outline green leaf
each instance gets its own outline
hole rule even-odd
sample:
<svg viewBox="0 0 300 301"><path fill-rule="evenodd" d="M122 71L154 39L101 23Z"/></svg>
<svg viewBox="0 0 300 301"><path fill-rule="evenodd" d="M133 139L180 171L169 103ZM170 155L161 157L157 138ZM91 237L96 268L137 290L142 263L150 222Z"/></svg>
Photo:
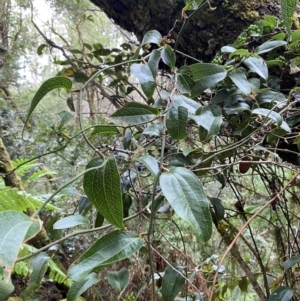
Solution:
<svg viewBox="0 0 300 301"><path fill-rule="evenodd" d="M134 75L139 81L141 85L143 91L148 98L149 99L151 98L153 94L156 87L156 84L152 71L148 65L149 64L132 64L130 68L132 75Z"/></svg>
<svg viewBox="0 0 300 301"><path fill-rule="evenodd" d="M88 218L78 214L79 215L74 215L68 216L59 220L53 224L53 229L63 229L75 227L81 225L89 225L90 223Z"/></svg>
<svg viewBox="0 0 300 301"><path fill-rule="evenodd" d="M37 48L37 53L38 55L42 55L43 53L43 49L48 46L46 44L42 44L38 46L40 47Z"/></svg>
<svg viewBox="0 0 300 301"><path fill-rule="evenodd" d="M170 110L169 109L169 114L167 119L166 122L166 126L169 134L172 138L180 140L184 139L187 135L186 128L188 120L188 112L186 108L181 106L172 106Z"/></svg>
<svg viewBox="0 0 300 301"><path fill-rule="evenodd" d="M197 109L200 108L200 104L194 100L185 96L181 95L174 95L173 98L174 103L176 106L180 106L185 107L188 111L189 113L194 114Z"/></svg>
<svg viewBox="0 0 300 301"><path fill-rule="evenodd" d="M42 252L38 254L31 259L29 264L32 270L28 287L26 289L22 294L22 296L31 296L28 294L30 294L39 288L42 281L44 277L48 267L48 263L50 259L50 258L47 254Z"/></svg>
<svg viewBox="0 0 300 301"><path fill-rule="evenodd" d="M26 125L29 119L35 108L44 96L51 91L58 88L64 88L69 93L72 87L72 82L69 78L61 76L56 76L58 77L54 77L47 80L43 83L35 94L31 102L31 103L24 125L22 133L23 133Z"/></svg>
<svg viewBox="0 0 300 301"><path fill-rule="evenodd" d="M206 136L199 139L204 140L210 140L213 136L218 134L222 123L222 111L220 107L216 105L207 105L200 108L196 111L196 115L192 116L192 119L196 121L196 122L199 126L199 131L201 131L203 127L206 130L205 135Z"/></svg>
<svg viewBox="0 0 300 301"><path fill-rule="evenodd" d="M104 162L101 157L97 157L92 159L88 164L86 168L98 167L100 168L89 171L84 174L83 185L86 194L91 202L105 219L113 225L122 229L124 229L123 220L123 209L121 188L120 181L120 177L116 163L113 157Z"/></svg>
<svg viewBox="0 0 300 301"><path fill-rule="evenodd" d="M288 287L282 286L280 286L280 287L274 290L270 296L268 300L269 301L290 301L292 298L294 294L294 290Z"/></svg>
<svg viewBox="0 0 300 301"><path fill-rule="evenodd" d="M159 123L154 123L156 124L152 124L145 129L142 134L144 135L155 136L161 136L161 135L163 131L163 126Z"/></svg>
<svg viewBox="0 0 300 301"><path fill-rule="evenodd" d="M161 56L163 61L166 65L170 67L171 71L174 70L175 66L176 58L174 51L168 44L166 44L163 49L161 53Z"/></svg>
<svg viewBox="0 0 300 301"><path fill-rule="evenodd" d="M225 215L225 210L220 199L216 198L209 198L210 201L213 207L217 221L224 219Z"/></svg>
<svg viewBox="0 0 300 301"><path fill-rule="evenodd" d="M295 11L298 0L281 0L281 11L283 22L286 28L288 34L291 35L291 32L292 18Z"/></svg>
<svg viewBox="0 0 300 301"><path fill-rule="evenodd" d="M218 65L210 63L198 63L189 66L192 72L192 78L195 82L195 84L192 89L192 97L198 96L201 93L207 89L210 88L214 87L214 86L225 78L227 73L223 66Z"/></svg>
<svg viewBox="0 0 300 301"><path fill-rule="evenodd" d="M160 178L160 185L164 195L178 216L187 222L195 231L195 233L201 241L207 241L211 237L212 231L212 221L209 209L209 204L201 183L195 174L189 170L183 167L171 167L169 172L162 174Z"/></svg>
<svg viewBox="0 0 300 301"><path fill-rule="evenodd" d="M129 278L129 273L128 271L124 266L121 270L117 271L112 271L108 272L107 278L109 283L116 291L120 292L125 289L128 284Z"/></svg>
<svg viewBox="0 0 300 301"><path fill-rule="evenodd" d="M58 113L58 114L60 118L59 125L58 123L58 128L62 127L64 125L70 121L70 120L74 119L74 115L71 113L67 111L64 110Z"/></svg>
<svg viewBox="0 0 300 301"><path fill-rule="evenodd" d="M192 87L194 83L188 75L184 74L177 73L177 89L183 94L190 94L191 90L191 86Z"/></svg>
<svg viewBox="0 0 300 301"><path fill-rule="evenodd" d="M111 115L112 118L117 119L124 122L132 124L143 123L151 120L158 116L158 109L144 104L132 102L124 105L121 109L117 110L114 114Z"/></svg>
<svg viewBox="0 0 300 301"><path fill-rule="evenodd" d="M284 269L286 270L292 267L299 262L300 262L300 256L297 256L293 257L285 261L283 264Z"/></svg>
<svg viewBox="0 0 300 301"><path fill-rule="evenodd" d="M276 123L279 128L282 123L282 117L276 112L272 111L268 109L261 108L257 108L253 110L252 113L253 114L261 115L267 117L271 119Z"/></svg>
<svg viewBox="0 0 300 301"><path fill-rule="evenodd" d="M277 40L279 41L267 41L261 45L259 46L255 49L255 53L260 54L264 53L269 52L274 49L282 46L287 44L287 42L285 41L281 41Z"/></svg>
<svg viewBox="0 0 300 301"><path fill-rule="evenodd" d="M0 279L0 290L1 294L0 297L0 301L5 301L13 292L15 288L14 287L10 279L4 281Z"/></svg>
<svg viewBox="0 0 300 301"><path fill-rule="evenodd" d="M101 214L97 211L96 217L94 225L94 228L97 228L102 226L104 222L104 218L102 214Z"/></svg>
<svg viewBox="0 0 300 301"><path fill-rule="evenodd" d="M101 134L101 136L115 135L120 133L119 132L116 126L102 125L95 125L94 128L93 133L92 131L91 135Z"/></svg>
<svg viewBox="0 0 300 301"><path fill-rule="evenodd" d="M229 78L231 79L236 86L240 89L243 94L247 96L251 94L251 88L243 68L237 68L239 69L235 69L228 73Z"/></svg>
<svg viewBox="0 0 300 301"><path fill-rule="evenodd" d="M137 161L145 165L149 171L154 175L152 176L157 176L159 172L159 169L157 159L150 155L143 155L137 159Z"/></svg>
<svg viewBox="0 0 300 301"><path fill-rule="evenodd" d="M172 266L167 266L167 267L164 274L162 282L162 290L161 288L162 297L163 301L173 301L184 286L185 280L177 271L183 273L183 270L179 265L175 264L170 265Z"/></svg>
<svg viewBox="0 0 300 301"><path fill-rule="evenodd" d="M72 264L69 269L68 273L70 278L74 280L74 281L78 281L84 277L92 271L109 265L129 257L141 248L145 241L137 235L133 233L129 232L114 231L102 237L98 240L80 257L77 262Z"/></svg>
<svg viewBox="0 0 300 301"><path fill-rule="evenodd" d="M282 103L282 106L286 104L288 100L284 94L277 91L270 90L268 89L264 89L266 90L262 90L256 97L256 101L257 101L259 105L266 104L275 104L280 106L278 106L279 108Z"/></svg>
<svg viewBox="0 0 300 301"><path fill-rule="evenodd" d="M146 44L151 43L159 45L162 39L162 37L160 33L156 30L149 30L144 36L141 44L142 46Z"/></svg>
<svg viewBox="0 0 300 301"><path fill-rule="evenodd" d="M203 2L203 0L187 0L186 3L185 7L182 10L183 12L188 11L195 10L199 8L199 7Z"/></svg>
<svg viewBox="0 0 300 301"><path fill-rule="evenodd" d="M72 284L68 291L67 297L67 301L76 301L78 297L93 285L99 282L100 280L95 273L90 273L92 274L89 274L85 277Z"/></svg>
<svg viewBox="0 0 300 301"><path fill-rule="evenodd" d="M268 77L268 69L266 64L262 58L252 57L253 56L246 58L243 62L251 71L256 73L264 79L266 80Z"/></svg>
<svg viewBox="0 0 300 301"><path fill-rule="evenodd" d="M30 238L35 234L41 229L41 223L37 221L31 219L26 215L20 212L11 210L0 212L0 251L1 265L8 269L12 269L13 265L23 241ZM37 223L38 227L36 233L32 233L28 234L32 225Z"/></svg>

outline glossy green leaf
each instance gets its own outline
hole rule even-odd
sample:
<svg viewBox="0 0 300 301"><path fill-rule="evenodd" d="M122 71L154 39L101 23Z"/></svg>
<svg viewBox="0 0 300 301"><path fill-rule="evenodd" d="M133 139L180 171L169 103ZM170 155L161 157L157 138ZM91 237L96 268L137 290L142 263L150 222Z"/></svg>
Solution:
<svg viewBox="0 0 300 301"><path fill-rule="evenodd" d="M187 135L186 128L188 120L188 112L186 108L181 106L172 106L170 110L169 111L168 117L166 121L166 128L167 126L168 133L172 138L180 140L184 139Z"/></svg>
<svg viewBox="0 0 300 301"><path fill-rule="evenodd" d="M175 68L176 57L174 51L171 46L170 47L167 43L162 50L161 52L161 56L164 63L172 70Z"/></svg>
<svg viewBox="0 0 300 301"><path fill-rule="evenodd" d="M281 286L280 287L274 290L270 296L268 300L269 301L289 301L291 300L293 296L295 291L289 287Z"/></svg>
<svg viewBox="0 0 300 301"><path fill-rule="evenodd" d="M255 49L255 53L260 54L264 53L269 52L274 49L285 45L288 43L286 41L282 41L276 40L278 41L267 41L259 46Z"/></svg>
<svg viewBox="0 0 300 301"><path fill-rule="evenodd" d="M167 266L165 270L164 277L163 275L161 294L162 292L162 300L165 301L173 301L182 289L184 285L185 281L184 277L182 276L183 270L180 266L176 264L172 264L171 266ZM177 273L180 272L181 274Z"/></svg>
<svg viewBox="0 0 300 301"><path fill-rule="evenodd" d="M23 131L29 119L35 108L44 96L51 91L58 88L64 88L69 93L72 87L72 82L69 78L61 76L56 76L58 77L54 77L47 80L43 83L35 94L31 102L31 103L24 125Z"/></svg>
<svg viewBox="0 0 300 301"><path fill-rule="evenodd" d="M74 280L74 281L78 281L94 270L96 270L114 263L129 257L140 249L144 243L144 240L134 233L130 232L113 231L97 240L77 261L70 266L68 273L70 278Z"/></svg>
<svg viewBox="0 0 300 301"><path fill-rule="evenodd" d="M279 105L280 108L280 104L285 105L287 102L288 101L285 95L284 94L277 91L266 89L267 90L262 90L256 97L256 101L257 101L259 105L266 104L274 104Z"/></svg>
<svg viewBox="0 0 300 301"><path fill-rule="evenodd" d="M194 173L183 167L171 167L168 172L163 173L160 178L160 185L164 195L178 216L187 222L195 231L195 233L201 241L207 241L211 237L212 231L212 221L209 209L209 204L200 181Z"/></svg>
<svg viewBox="0 0 300 301"><path fill-rule="evenodd" d="M298 0L281 0L281 11L283 22L286 28L288 34L291 35L291 32L292 18L295 11Z"/></svg>
<svg viewBox="0 0 300 301"><path fill-rule="evenodd" d="M173 101L176 106L180 106L185 107L188 111L190 113L194 114L197 109L200 108L200 104L194 100L185 96L181 95L174 95L173 97Z"/></svg>
<svg viewBox="0 0 300 301"><path fill-rule="evenodd" d="M205 138L204 136L199 139L204 140L208 140L212 138L213 136L218 134L222 123L222 111L220 107L215 105L211 106L206 105L200 108L196 111L196 115L192 116L192 119L196 121L196 122L199 126L199 132L200 130L201 132L203 127L206 131Z"/></svg>
<svg viewBox="0 0 300 301"><path fill-rule="evenodd" d="M229 78L233 81L233 82L240 90L243 94L247 96L250 95L251 91L251 87L250 84L247 79L245 72L243 68L237 68L239 69L235 69L228 73Z"/></svg>
<svg viewBox="0 0 300 301"><path fill-rule="evenodd" d="M98 278L96 273L91 273L82 278L76 282L73 282L73 283L69 289L68 292L67 297L67 301L77 301L77 298L88 289L93 285L99 282L100 280L100 278Z"/></svg>
<svg viewBox="0 0 300 301"><path fill-rule="evenodd" d="M155 136L161 136L161 135L163 131L163 126L159 123L154 123L156 124L152 124L145 129L142 134L144 135Z"/></svg>
<svg viewBox="0 0 300 301"><path fill-rule="evenodd" d="M117 110L114 114L111 115L111 118L119 120L127 123L134 124L146 122L151 120L158 116L158 109L144 104L131 102L133 103L128 103L124 105L121 109Z"/></svg>
<svg viewBox="0 0 300 301"><path fill-rule="evenodd" d="M156 30L149 30L144 36L141 45L145 45L146 44L151 43L159 45L162 39L162 37L160 33Z"/></svg>
<svg viewBox="0 0 300 301"><path fill-rule="evenodd" d="M116 163L113 157L104 162L102 158L98 157L92 159L88 164L86 168L98 167L100 168L89 171L84 174L83 184L84 190L89 199L99 212L103 215L105 219L113 225L122 229L124 229L123 220L123 212L122 197L120 181L120 177Z"/></svg>
<svg viewBox="0 0 300 301"><path fill-rule="evenodd" d="M251 71L256 73L264 79L266 80L268 77L268 69L266 64L262 58L252 57L253 56L246 58L243 62Z"/></svg>
<svg viewBox="0 0 300 301"><path fill-rule="evenodd" d="M128 193L123 193L122 197L123 203L123 214L124 218L128 217L129 216L129 212L130 208L132 205L132 198L130 194Z"/></svg>
<svg viewBox="0 0 300 301"><path fill-rule="evenodd" d="M154 175L152 176L157 176L159 172L159 169L157 159L150 155L143 155L138 158L137 161L145 165L149 171Z"/></svg>
<svg viewBox="0 0 300 301"><path fill-rule="evenodd" d="M225 78L227 73L223 66L218 65L209 63L198 63L189 66L191 70L192 74L192 78L195 82L195 84L192 89L192 97L194 97L198 95L207 89L213 87Z"/></svg>
<svg viewBox="0 0 300 301"><path fill-rule="evenodd" d="M125 132L123 136L123 146L125 150L129 149L131 143L132 137L132 133L130 129L128 127L125 131Z"/></svg>
<svg viewBox="0 0 300 301"><path fill-rule="evenodd" d="M119 132L116 126L102 125L95 125L93 132L90 134L93 135L100 134L102 136L114 135L119 134Z"/></svg>
<svg viewBox="0 0 300 301"><path fill-rule="evenodd" d="M276 112L272 111L268 109L261 108L257 108L252 111L252 114L263 115L261 116L267 117L271 119L276 123L278 127L282 124L282 117Z"/></svg>
<svg viewBox="0 0 300 301"><path fill-rule="evenodd" d="M139 81L141 85L143 91L148 98L149 99L151 98L153 94L156 87L156 83L152 71L148 65L149 64L132 64L130 68L132 75L134 75Z"/></svg>
<svg viewBox="0 0 300 301"><path fill-rule="evenodd" d="M53 224L53 229L63 229L75 227L81 225L87 225L87 227L90 223L88 218L78 214L79 215L74 215L68 216L59 220Z"/></svg>
<svg viewBox="0 0 300 301"><path fill-rule="evenodd" d="M151 71L154 78L156 77L158 72L160 59L161 57L161 52L159 50L155 49L151 52L148 62L148 65Z"/></svg>
<svg viewBox="0 0 300 301"><path fill-rule="evenodd" d="M285 270L286 270L292 267L296 264L300 262L300 257L299 255L291 258L290 258L283 263L283 266Z"/></svg>
<svg viewBox="0 0 300 301"><path fill-rule="evenodd" d="M183 94L190 94L192 86L194 85L194 83L191 78L187 75L186 74L182 74L178 73L177 76L177 89Z"/></svg>
<svg viewBox="0 0 300 301"><path fill-rule="evenodd" d="M129 273L128 271L124 266L121 270L117 271L112 271L108 272L107 278L109 283L116 291L120 292L124 289L125 289L128 284L129 278Z"/></svg>

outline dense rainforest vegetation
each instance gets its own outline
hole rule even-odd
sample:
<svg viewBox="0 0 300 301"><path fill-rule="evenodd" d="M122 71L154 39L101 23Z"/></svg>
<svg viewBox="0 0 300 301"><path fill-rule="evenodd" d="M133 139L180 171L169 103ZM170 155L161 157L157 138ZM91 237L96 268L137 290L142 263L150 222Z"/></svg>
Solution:
<svg viewBox="0 0 300 301"><path fill-rule="evenodd" d="M279 301L300 300L300 236L299 232L300 180L299 100L300 44L299 6L296 0L267 1L172 0L166 1L85 0L59 1L1 0L0 5L0 290L0 300L93 300L160 300L164 301L183 300L215 301L220 300L251 301L258 300Z"/></svg>

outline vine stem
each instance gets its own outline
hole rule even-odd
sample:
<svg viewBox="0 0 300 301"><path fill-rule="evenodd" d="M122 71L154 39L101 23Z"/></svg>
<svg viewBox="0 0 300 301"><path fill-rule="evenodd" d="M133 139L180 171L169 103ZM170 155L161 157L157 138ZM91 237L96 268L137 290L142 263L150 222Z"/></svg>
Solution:
<svg viewBox="0 0 300 301"><path fill-rule="evenodd" d="M241 235L243 232L252 221L266 208L281 195L292 182L297 178L300 173L300 171L295 174L282 189L271 199L262 206L253 216L249 218L247 222L243 225L234 238L231 243L227 248L225 252L222 257L215 274L212 285L211 293L208 300L212 301L213 293L213 289L216 283L219 271L219 270L225 259L228 254L231 250L235 244L237 240Z"/></svg>

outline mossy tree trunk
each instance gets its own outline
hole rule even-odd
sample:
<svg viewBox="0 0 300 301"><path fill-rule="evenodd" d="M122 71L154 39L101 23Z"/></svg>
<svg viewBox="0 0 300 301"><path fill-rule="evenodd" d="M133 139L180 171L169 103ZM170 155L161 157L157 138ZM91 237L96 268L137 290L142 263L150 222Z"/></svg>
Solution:
<svg viewBox="0 0 300 301"><path fill-rule="evenodd" d="M279 6L276 1L264 0L212 0L209 5L215 10L213 10L207 5L189 20L178 42L178 50L196 58L206 61L210 60L220 48L220 47L233 42L238 35L250 24L254 22L258 17L264 14L278 14ZM182 8L186 5L184 0L167 0L163 1L151 0L89 0L99 7L118 25L130 32L134 33L140 41L146 32L153 29L158 30L163 36L168 35L170 29L174 26L175 20L180 20ZM184 21L176 22L175 27L171 34L171 38L175 40Z"/></svg>

